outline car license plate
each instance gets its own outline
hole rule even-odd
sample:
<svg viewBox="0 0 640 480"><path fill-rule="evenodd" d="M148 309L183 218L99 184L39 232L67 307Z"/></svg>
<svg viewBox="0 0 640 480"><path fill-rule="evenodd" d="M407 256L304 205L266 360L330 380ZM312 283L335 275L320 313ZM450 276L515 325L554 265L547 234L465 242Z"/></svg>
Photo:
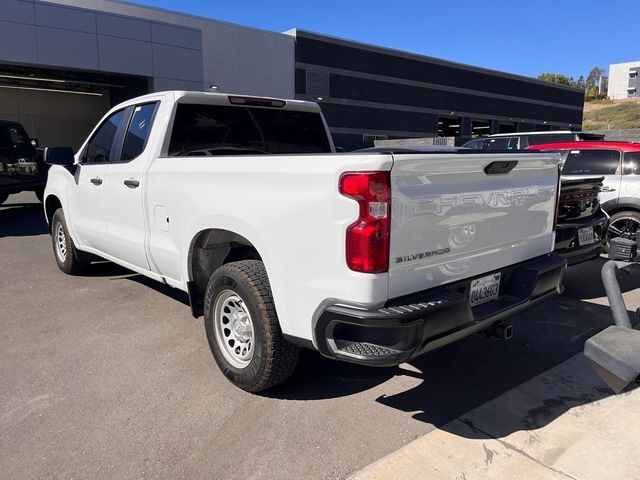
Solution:
<svg viewBox="0 0 640 480"><path fill-rule="evenodd" d="M594 235L593 227L585 227L578 230L578 238L580 246L592 244L596 242Z"/></svg>
<svg viewBox="0 0 640 480"><path fill-rule="evenodd" d="M501 275L501 273L497 273L474 280L471 282L469 296L469 302L471 307L494 299L498 297Z"/></svg>

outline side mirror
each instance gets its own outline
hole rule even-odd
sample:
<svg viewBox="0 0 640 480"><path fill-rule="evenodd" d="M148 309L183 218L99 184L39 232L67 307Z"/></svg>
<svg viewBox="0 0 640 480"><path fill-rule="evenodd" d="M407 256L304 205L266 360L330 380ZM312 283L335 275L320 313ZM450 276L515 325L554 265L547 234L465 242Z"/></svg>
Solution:
<svg viewBox="0 0 640 480"><path fill-rule="evenodd" d="M39 143L39 142L37 138L32 138L30 139L30 143L34 148L38 147Z"/></svg>
<svg viewBox="0 0 640 480"><path fill-rule="evenodd" d="M47 147L44 151L44 163L51 165L70 166L74 165L75 161L73 150L71 147Z"/></svg>
<svg viewBox="0 0 640 480"><path fill-rule="evenodd" d="M342 147L336 146L335 149L336 152L339 153L344 153L345 151L346 150Z"/></svg>

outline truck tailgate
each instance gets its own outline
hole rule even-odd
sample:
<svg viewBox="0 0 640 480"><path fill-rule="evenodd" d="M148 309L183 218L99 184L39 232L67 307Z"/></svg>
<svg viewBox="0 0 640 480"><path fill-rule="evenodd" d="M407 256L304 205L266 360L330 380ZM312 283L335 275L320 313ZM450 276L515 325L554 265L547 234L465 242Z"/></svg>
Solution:
<svg viewBox="0 0 640 480"><path fill-rule="evenodd" d="M393 298L440 285L474 277L551 252L554 245L553 222L557 203L558 171L559 155L546 153L514 153L462 153L394 154L394 163L391 172L392 201L389 282L389 297Z"/></svg>

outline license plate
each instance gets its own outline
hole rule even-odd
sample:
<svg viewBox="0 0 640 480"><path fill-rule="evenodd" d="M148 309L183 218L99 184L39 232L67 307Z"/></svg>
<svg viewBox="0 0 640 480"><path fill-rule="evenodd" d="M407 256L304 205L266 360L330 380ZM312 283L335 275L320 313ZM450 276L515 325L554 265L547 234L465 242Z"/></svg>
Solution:
<svg viewBox="0 0 640 480"><path fill-rule="evenodd" d="M578 238L580 246L592 244L596 242L594 235L593 227L585 227L578 230Z"/></svg>
<svg viewBox="0 0 640 480"><path fill-rule="evenodd" d="M497 273L471 281L469 296L469 302L471 307L498 298L501 275L501 273Z"/></svg>

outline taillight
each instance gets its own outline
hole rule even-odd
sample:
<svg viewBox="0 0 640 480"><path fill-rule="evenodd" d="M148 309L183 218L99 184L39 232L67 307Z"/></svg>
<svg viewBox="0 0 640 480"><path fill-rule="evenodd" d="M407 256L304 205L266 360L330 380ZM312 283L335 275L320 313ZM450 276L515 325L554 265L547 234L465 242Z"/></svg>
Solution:
<svg viewBox="0 0 640 480"><path fill-rule="evenodd" d="M340 193L357 201L360 207L358 219L346 229L346 259L348 267L355 271L369 273L387 272L389 261L390 218L391 189L389 172L354 172L344 174L340 177L339 188Z"/></svg>
<svg viewBox="0 0 640 480"><path fill-rule="evenodd" d="M559 164L558 169L557 187L556 196L556 208L554 214L554 218L553 222L552 229L555 233L559 212L560 207L561 189L561 167Z"/></svg>

